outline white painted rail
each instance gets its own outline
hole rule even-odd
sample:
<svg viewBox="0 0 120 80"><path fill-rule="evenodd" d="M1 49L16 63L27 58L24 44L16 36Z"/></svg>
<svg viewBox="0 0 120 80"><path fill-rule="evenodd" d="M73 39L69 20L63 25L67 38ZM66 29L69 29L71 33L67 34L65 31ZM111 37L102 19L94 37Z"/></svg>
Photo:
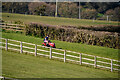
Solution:
<svg viewBox="0 0 120 80"><path fill-rule="evenodd" d="M0 76L0 80L2 80L3 79L4 80L4 78L5 77Z"/></svg>
<svg viewBox="0 0 120 80"><path fill-rule="evenodd" d="M28 53L34 54L34 52L23 50L23 52Z"/></svg>
<svg viewBox="0 0 120 80"><path fill-rule="evenodd" d="M45 56L49 57L49 55L38 53L37 52L38 55Z"/></svg>
<svg viewBox="0 0 120 80"><path fill-rule="evenodd" d="M45 50L39 49L37 49L39 51L48 52L50 52Z"/></svg>
<svg viewBox="0 0 120 80"><path fill-rule="evenodd" d="M64 54L56 52L52 52L52 53L60 55L64 55Z"/></svg>
<svg viewBox="0 0 120 80"><path fill-rule="evenodd" d="M32 43L24 42L19 41L10 39L0 38L6 42L0 42L1 43L6 44L3 46L4 45L0 46L1 48L5 48L7 50L11 49L10 50L18 51L22 53L23 52L24 53L28 53L35 54L35 56L39 55L43 56L50 57L50 59L55 58L59 59L64 60L65 63L67 61L79 63L80 65L84 64L94 66L95 68L99 67L109 69L111 70L111 72L114 70L120 71L120 69L116 68L119 67L120 67L120 61L113 59L103 57L91 55L77 52L67 50L52 48L44 46L38 45ZM43 49L38 48L37 46L42 47L43 47L43 48ZM34 51L35 51L35 52L29 51L30 48L31 49ZM14 42L19 42L19 45L15 43L13 43ZM104 66L99 64L99 63L103 64L107 64L105 65ZM16 48L20 47L20 49L16 49L15 47L18 47ZM47 48L48 48L48 50L44 50L44 48ZM39 51L44 52L42 53L38 52L36 51ZM23 44L25 44L28 46L23 46ZM31 45L34 45L30 47L27 47ZM14 47L13 49L11 46L15 46ZM28 50L24 50L25 48L28 49ZM60 52L55 52L57 51L62 51ZM50 54L49 55L45 54L46 53ZM104 59L104 61L100 61L103 59ZM10 42L8 41L12 41L12 44L11 42ZM53 55L55 54L58 56ZM82 56L83 54L84 56L84 57ZM59 57L62 56L64 57ZM77 59L79 60L74 60ZM22 48L22 52L21 51ZM55 51L52 51L53 50ZM73 54L75 55L72 55ZM85 60L87 61L84 61ZM108 61L110 62L107 62ZM117 63L114 63L115 62ZM110 66L107 66L108 65Z"/></svg>
<svg viewBox="0 0 120 80"><path fill-rule="evenodd" d="M25 48L34 50L35 49L30 47L24 46L21 47Z"/></svg>
<svg viewBox="0 0 120 80"><path fill-rule="evenodd" d="M63 59L64 61L64 58L57 57L55 56L51 56L54 58Z"/></svg>
<svg viewBox="0 0 120 80"><path fill-rule="evenodd" d="M93 65L95 65L90 63L84 62L82 62L84 64Z"/></svg>
<svg viewBox="0 0 120 80"><path fill-rule="evenodd" d="M8 45L16 46L17 47L21 47L19 45L15 45L15 44L8 43Z"/></svg>
<svg viewBox="0 0 120 80"><path fill-rule="evenodd" d="M30 45L35 45L35 44L24 42L22 42L22 43Z"/></svg>
<svg viewBox="0 0 120 80"><path fill-rule="evenodd" d="M8 23L0 23L0 25L6 25L10 26L8 25L15 26L24 26L26 25L18 24L14 24L10 23L12 24Z"/></svg>
<svg viewBox="0 0 120 80"><path fill-rule="evenodd" d="M20 41L9 39L7 40L15 42L20 42ZM4 39L4 38L3 37L3 39Z"/></svg>
<svg viewBox="0 0 120 80"><path fill-rule="evenodd" d="M67 55L69 54L65 55L71 57L75 58L79 58L79 57L71 55Z"/></svg>
<svg viewBox="0 0 120 80"><path fill-rule="evenodd" d="M87 58L83 58L81 59L92 61L93 61L95 60Z"/></svg>
<svg viewBox="0 0 120 80"><path fill-rule="evenodd" d="M97 65L97 67L108 68L106 69L111 69L111 67L101 66L102 65Z"/></svg>
<svg viewBox="0 0 120 80"><path fill-rule="evenodd" d="M2 29L3 29L11 31L18 31L23 32L24 28L25 30L25 25L17 24L4 23L0 23Z"/></svg>

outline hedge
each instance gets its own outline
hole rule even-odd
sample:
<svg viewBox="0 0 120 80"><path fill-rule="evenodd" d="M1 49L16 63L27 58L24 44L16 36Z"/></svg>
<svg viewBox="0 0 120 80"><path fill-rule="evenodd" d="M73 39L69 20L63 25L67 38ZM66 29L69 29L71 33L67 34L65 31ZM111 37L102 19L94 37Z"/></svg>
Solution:
<svg viewBox="0 0 120 80"><path fill-rule="evenodd" d="M119 33L115 32L112 32L98 31L87 30L75 28L73 27L74 28L67 26L69 27L61 26L57 26L47 25L35 23L30 23L26 25L25 30L25 34L28 35L39 37L43 38L47 36L48 34L50 37L50 39L55 40L65 41L70 42L79 43L83 43L91 45L103 46L117 49L120 49L120 45L119 47L120 44L119 39L120 41Z"/></svg>

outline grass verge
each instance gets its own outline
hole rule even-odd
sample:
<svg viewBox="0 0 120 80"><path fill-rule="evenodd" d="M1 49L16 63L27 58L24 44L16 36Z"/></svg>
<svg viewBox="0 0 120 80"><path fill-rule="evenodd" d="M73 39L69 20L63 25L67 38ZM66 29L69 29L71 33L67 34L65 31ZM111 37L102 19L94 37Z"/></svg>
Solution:
<svg viewBox="0 0 120 80"><path fill-rule="evenodd" d="M51 40L52 42L56 44L57 48L62 48L62 49L74 51L84 53L98 56L110 58L114 59L118 59L118 51L119 49L108 48L106 47L93 46L84 44L76 43L62 42L64 41ZM22 34L14 33L6 33L2 32L2 37L5 38L17 40L27 42L36 44L41 45L42 45L43 39L41 38L34 37L30 36L26 36Z"/></svg>
<svg viewBox="0 0 120 80"><path fill-rule="evenodd" d="M7 77L18 78L118 78L118 73L114 73L107 71L100 70L92 68L80 66L81 65L76 65L68 63L58 62L60 61L51 60L46 58L40 57L36 57L31 55L21 54L20 53L2 50L2 59L3 63L2 66L3 72L3 76Z"/></svg>

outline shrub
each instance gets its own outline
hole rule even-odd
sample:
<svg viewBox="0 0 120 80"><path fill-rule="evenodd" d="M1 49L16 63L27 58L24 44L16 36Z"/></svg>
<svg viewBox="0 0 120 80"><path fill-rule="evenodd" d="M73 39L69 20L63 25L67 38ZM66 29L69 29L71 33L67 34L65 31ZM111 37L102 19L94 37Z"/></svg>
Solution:
<svg viewBox="0 0 120 80"><path fill-rule="evenodd" d="M108 47L113 48L119 48L119 42L120 36L119 38L118 33L112 34L114 33L99 31L95 31L85 30L77 29L66 27L62 27L47 25L33 23L29 24L28 24L25 29L25 34L28 35L35 36L43 38L49 34L51 40L52 39L63 41L72 42L79 43L83 43L91 45L95 45Z"/></svg>

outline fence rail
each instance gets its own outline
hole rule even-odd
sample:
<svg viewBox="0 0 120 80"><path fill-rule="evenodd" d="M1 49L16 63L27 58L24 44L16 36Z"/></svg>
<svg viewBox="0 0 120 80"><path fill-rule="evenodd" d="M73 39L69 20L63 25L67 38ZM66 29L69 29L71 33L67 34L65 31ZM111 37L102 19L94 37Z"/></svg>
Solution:
<svg viewBox="0 0 120 80"><path fill-rule="evenodd" d="M26 25L16 24L4 23L0 23L0 24L2 28L3 29L11 31L17 31L24 32L22 31L26 28L24 26Z"/></svg>
<svg viewBox="0 0 120 80"><path fill-rule="evenodd" d="M4 44L1 46L0 47L7 49L6 50L10 49L11 50L19 51L21 53L30 53L35 55L35 56L39 55L49 57L50 59L55 58L59 59L64 60L64 62L68 61L78 63L81 65L83 64L88 65L94 66L95 68L99 67L103 68L110 69L112 73L113 70L120 71L120 64L119 66L120 62L120 61L108 58L101 57L87 54L77 52L66 50L53 48L44 46L38 45L31 43L24 42L10 39L0 38L5 41L0 42L0 44ZM17 43L16 45L16 42L20 44L18 45ZM12 41L12 43L10 42L7 41ZM57 52L57 51L61 51L62 52ZM29 50L25 50L25 49L29 49ZM30 50L34 50L32 51L28 51ZM103 60L105 61L100 61L102 60L105 59ZM31 45L32 47L29 46ZM58 50L56 51L53 50ZM44 53L41 52L46 52ZM13 43L14 41L15 43ZM100 60L98 59L102 59ZM38 48L39 47L41 48ZM46 49L48 50L45 50ZM45 54L46 53L48 54ZM98 64L99 63L101 64Z"/></svg>
<svg viewBox="0 0 120 80"><path fill-rule="evenodd" d="M12 26L24 26L26 25L19 24L7 23L0 23L0 25Z"/></svg>

